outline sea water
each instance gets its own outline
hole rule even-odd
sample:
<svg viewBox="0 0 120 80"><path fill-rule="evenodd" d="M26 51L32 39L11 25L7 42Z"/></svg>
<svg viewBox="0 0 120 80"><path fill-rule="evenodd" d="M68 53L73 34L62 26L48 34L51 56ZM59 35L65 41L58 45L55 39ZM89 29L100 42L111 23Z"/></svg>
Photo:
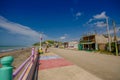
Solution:
<svg viewBox="0 0 120 80"><path fill-rule="evenodd" d="M5 52L11 51L19 49L26 48L25 46L0 46L0 53Z"/></svg>

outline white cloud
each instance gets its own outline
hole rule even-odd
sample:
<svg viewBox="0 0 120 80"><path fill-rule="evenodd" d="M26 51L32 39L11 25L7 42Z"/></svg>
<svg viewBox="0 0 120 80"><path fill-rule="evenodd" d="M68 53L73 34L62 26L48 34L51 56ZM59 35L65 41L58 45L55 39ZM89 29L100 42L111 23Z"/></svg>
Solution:
<svg viewBox="0 0 120 80"><path fill-rule="evenodd" d="M39 33L34 30L33 30L30 28L26 26L24 26L20 24L12 22L1 16L0 17L0 28L2 28L9 31L10 32L14 34L19 34L27 36L29 36L34 37L32 36L37 37L39 36Z"/></svg>
<svg viewBox="0 0 120 80"><path fill-rule="evenodd" d="M75 15L75 18L77 21L82 14L81 12L77 12Z"/></svg>
<svg viewBox="0 0 120 80"><path fill-rule="evenodd" d="M76 12L76 17L78 17L82 15L82 13L78 12L77 14Z"/></svg>
<svg viewBox="0 0 120 80"><path fill-rule="evenodd" d="M66 39L68 36L69 35L65 34L59 38L62 39L60 40Z"/></svg>
<svg viewBox="0 0 120 80"><path fill-rule="evenodd" d="M66 39L66 38L67 37L64 36L60 37L61 40Z"/></svg>
<svg viewBox="0 0 120 80"><path fill-rule="evenodd" d="M93 24L98 27L105 27L107 25L102 21L99 22L99 21Z"/></svg>
<svg viewBox="0 0 120 80"><path fill-rule="evenodd" d="M93 20L94 19L89 19L88 23L92 22Z"/></svg>
<svg viewBox="0 0 120 80"><path fill-rule="evenodd" d="M36 31L27 26L22 25L8 20L2 16L0 16L0 27L2 31L2 32L0 36L1 37L3 38L1 42L0 40L0 44L3 44L3 41L6 46L6 43L11 45L15 44L13 45L21 45L28 44L32 44L39 41L40 40L40 36L39 32ZM42 34L42 35L44 39L47 38L49 38L44 34ZM7 36L4 36L5 35Z"/></svg>
<svg viewBox="0 0 120 80"><path fill-rule="evenodd" d="M103 19L107 18L106 13L104 10L101 14L98 14L92 17L95 19Z"/></svg>
<svg viewBox="0 0 120 80"><path fill-rule="evenodd" d="M93 16L94 17L89 19L89 21L86 24L91 25L92 24L98 27L103 27L107 25L103 21L96 22L97 20L105 19L108 18L105 11L101 12L100 14L97 14ZM93 21L94 20L94 21ZM92 21L93 21L93 22Z"/></svg>
<svg viewBox="0 0 120 80"><path fill-rule="evenodd" d="M70 8L70 12L71 12L74 19L74 20L78 20L79 18L82 14L81 12L76 12L74 8Z"/></svg>
<svg viewBox="0 0 120 80"><path fill-rule="evenodd" d="M85 23L87 24L91 23L94 19L90 18L92 19L89 19L89 21Z"/></svg>

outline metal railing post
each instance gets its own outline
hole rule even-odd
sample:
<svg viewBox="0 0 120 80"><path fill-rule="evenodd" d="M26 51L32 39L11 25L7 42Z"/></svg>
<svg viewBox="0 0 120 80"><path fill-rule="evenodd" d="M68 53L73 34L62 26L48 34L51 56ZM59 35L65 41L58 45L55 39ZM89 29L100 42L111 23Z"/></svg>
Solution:
<svg viewBox="0 0 120 80"><path fill-rule="evenodd" d="M8 57L3 57L0 61L1 65L2 63L2 68L0 68L0 80L13 80L13 75L12 77L13 71L13 66L11 66L11 65L13 61L14 60L12 56L6 56Z"/></svg>
<svg viewBox="0 0 120 80"><path fill-rule="evenodd" d="M32 60L31 58L32 62L34 62L34 60L35 48L32 48Z"/></svg>

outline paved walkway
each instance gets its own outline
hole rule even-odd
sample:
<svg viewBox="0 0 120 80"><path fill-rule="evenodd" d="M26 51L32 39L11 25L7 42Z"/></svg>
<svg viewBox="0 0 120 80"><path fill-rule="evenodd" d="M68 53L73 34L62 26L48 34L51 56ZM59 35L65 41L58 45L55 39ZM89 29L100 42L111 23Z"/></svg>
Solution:
<svg viewBox="0 0 120 80"><path fill-rule="evenodd" d="M96 52L80 51L69 50L63 49L53 48L48 49L52 52L53 52L58 55L61 56L66 59L78 66L83 69L100 78L104 80L120 80L120 56L116 56L103 54L100 54Z"/></svg>
<svg viewBox="0 0 120 80"><path fill-rule="evenodd" d="M60 56L57 55L51 52L47 53L45 53L41 55L40 54L39 64L40 62L38 76L38 80L103 80L93 75L81 68L65 59Z"/></svg>

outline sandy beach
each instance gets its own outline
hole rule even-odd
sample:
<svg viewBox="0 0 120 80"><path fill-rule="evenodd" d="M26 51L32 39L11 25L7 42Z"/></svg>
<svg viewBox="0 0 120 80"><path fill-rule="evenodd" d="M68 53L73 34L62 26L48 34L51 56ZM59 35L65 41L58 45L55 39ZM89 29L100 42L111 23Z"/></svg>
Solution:
<svg viewBox="0 0 120 80"><path fill-rule="evenodd" d="M21 49L8 52L0 53L0 58L1 58L5 56L13 56L14 60L12 64L13 67L14 65L15 69L14 70L18 68L31 54L31 48L23 48L25 49ZM1 63L0 66L1 68Z"/></svg>

